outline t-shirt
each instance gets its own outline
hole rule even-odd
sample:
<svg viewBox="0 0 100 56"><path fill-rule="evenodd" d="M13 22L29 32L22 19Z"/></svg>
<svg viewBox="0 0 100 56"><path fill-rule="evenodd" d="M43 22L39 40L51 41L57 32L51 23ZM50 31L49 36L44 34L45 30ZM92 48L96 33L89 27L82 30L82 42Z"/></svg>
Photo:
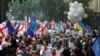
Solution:
<svg viewBox="0 0 100 56"><path fill-rule="evenodd" d="M2 50L3 49L1 44L0 46L0 50Z"/></svg>
<svg viewBox="0 0 100 56"><path fill-rule="evenodd" d="M45 49L44 56L52 56L52 54L51 49L47 49L46 51Z"/></svg>
<svg viewBox="0 0 100 56"><path fill-rule="evenodd" d="M61 48L58 50L56 50L56 56L61 56L61 54L63 51L63 49Z"/></svg>
<svg viewBox="0 0 100 56"><path fill-rule="evenodd" d="M36 46L38 50L40 50L42 46L42 44L37 44Z"/></svg>
<svg viewBox="0 0 100 56"><path fill-rule="evenodd" d="M68 47L72 49L75 49L75 47L73 43L69 40Z"/></svg>
<svg viewBox="0 0 100 56"><path fill-rule="evenodd" d="M44 51L44 47L42 46L40 51L40 55L47 56L52 56L52 53L51 48L46 47L48 48Z"/></svg>

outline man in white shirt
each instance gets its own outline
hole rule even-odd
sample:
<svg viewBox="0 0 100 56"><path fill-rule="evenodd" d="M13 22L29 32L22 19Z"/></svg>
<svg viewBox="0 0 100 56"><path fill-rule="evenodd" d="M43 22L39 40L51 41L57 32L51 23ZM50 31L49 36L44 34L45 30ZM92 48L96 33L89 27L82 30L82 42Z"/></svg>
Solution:
<svg viewBox="0 0 100 56"><path fill-rule="evenodd" d="M47 46L49 46L48 41L43 41L43 46L41 48L40 52L40 56L52 56L52 52L50 47Z"/></svg>
<svg viewBox="0 0 100 56"><path fill-rule="evenodd" d="M61 56L61 55L63 51L62 45L62 41L58 41L56 45L57 49L55 50L56 54L56 56Z"/></svg>

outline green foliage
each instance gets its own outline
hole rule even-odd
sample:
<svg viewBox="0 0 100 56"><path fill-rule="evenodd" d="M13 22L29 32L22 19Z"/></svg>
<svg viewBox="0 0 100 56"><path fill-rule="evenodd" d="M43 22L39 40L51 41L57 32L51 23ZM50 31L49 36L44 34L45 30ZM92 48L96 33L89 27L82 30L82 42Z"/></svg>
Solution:
<svg viewBox="0 0 100 56"><path fill-rule="evenodd" d="M11 10L10 13L18 19L18 18L21 19L25 16L32 16L32 13L35 13L37 9L39 6L39 0L31 0L23 1L23 3L18 2L21 0L15 0L14 2L10 2L9 5L10 5L9 8Z"/></svg>
<svg viewBox="0 0 100 56"><path fill-rule="evenodd" d="M69 9L69 4L70 2L66 2L65 4L64 0L23 0L25 1L22 0L24 2L21 3L19 2L20 0L15 0L15 1L10 3L10 7L11 11L10 13L14 16L18 18L21 17L21 18L27 16L31 17L31 16L35 15L37 18L43 20L41 19L46 19L50 20L53 19L58 20L58 18L59 18L63 19L64 15L64 11L68 11ZM71 2L75 1L77 1L83 3L84 6L86 10L86 12L89 12L88 8L89 4L89 1L91 0L71 0Z"/></svg>
<svg viewBox="0 0 100 56"><path fill-rule="evenodd" d="M40 5L43 15L44 13L45 18L52 19L52 18L57 19L58 17L62 17L63 14L65 9L65 4L63 0L46 0L42 1L43 0L40 1Z"/></svg>
<svg viewBox="0 0 100 56"><path fill-rule="evenodd" d="M24 16L22 17L27 16L33 16L34 15L38 17L39 18L44 18L53 19L51 18L57 19L58 17L62 17L64 12L66 8L65 9L66 5L66 2L65 4L63 0L29 0L23 1L22 5L19 1L20 0L15 0L15 1L10 3L11 6L10 7L11 11L12 9L11 13L12 15L17 17Z"/></svg>
<svg viewBox="0 0 100 56"><path fill-rule="evenodd" d="M15 16L19 16L20 12L20 9L21 5L19 1L20 0L15 0L15 2L10 3L10 7L9 7L11 11L10 13L14 16L17 17Z"/></svg>

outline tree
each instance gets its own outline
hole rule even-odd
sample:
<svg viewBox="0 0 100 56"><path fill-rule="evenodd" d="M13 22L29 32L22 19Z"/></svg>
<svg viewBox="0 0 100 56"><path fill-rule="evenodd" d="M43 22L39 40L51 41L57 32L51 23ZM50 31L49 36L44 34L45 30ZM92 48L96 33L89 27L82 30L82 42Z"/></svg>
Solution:
<svg viewBox="0 0 100 56"><path fill-rule="evenodd" d="M0 6L1 4L0 9L0 23L5 20L6 20L6 13L8 9L8 2L12 1L10 0L0 0Z"/></svg>
<svg viewBox="0 0 100 56"><path fill-rule="evenodd" d="M21 12L20 9L21 11L21 4L19 0L14 0L16 1L10 2L8 6L9 6L9 13L11 13L14 17L18 18Z"/></svg>
<svg viewBox="0 0 100 56"><path fill-rule="evenodd" d="M15 0L15 1L10 3L11 6L10 7L11 13L12 15L17 17L24 16L32 16L34 15L39 18L43 17L41 18L46 18L50 20L51 19L58 19L58 17L61 18L63 17L64 12L66 8L66 3L62 0L28 0L24 1L21 3L20 4L19 0Z"/></svg>
<svg viewBox="0 0 100 56"><path fill-rule="evenodd" d="M43 0L45 1L40 1L41 6L40 6L43 13L44 15L45 13L45 18L52 19L53 18L58 19L58 17L62 18L63 15L65 10L65 4L63 0Z"/></svg>

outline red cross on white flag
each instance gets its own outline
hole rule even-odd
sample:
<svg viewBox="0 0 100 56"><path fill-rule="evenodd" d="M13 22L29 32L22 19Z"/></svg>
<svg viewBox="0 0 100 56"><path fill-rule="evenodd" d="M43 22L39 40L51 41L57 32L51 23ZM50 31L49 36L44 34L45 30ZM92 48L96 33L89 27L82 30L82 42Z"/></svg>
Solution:
<svg viewBox="0 0 100 56"><path fill-rule="evenodd" d="M8 35L8 31L6 27L6 22L4 22L0 24L0 36L2 36L3 37Z"/></svg>

